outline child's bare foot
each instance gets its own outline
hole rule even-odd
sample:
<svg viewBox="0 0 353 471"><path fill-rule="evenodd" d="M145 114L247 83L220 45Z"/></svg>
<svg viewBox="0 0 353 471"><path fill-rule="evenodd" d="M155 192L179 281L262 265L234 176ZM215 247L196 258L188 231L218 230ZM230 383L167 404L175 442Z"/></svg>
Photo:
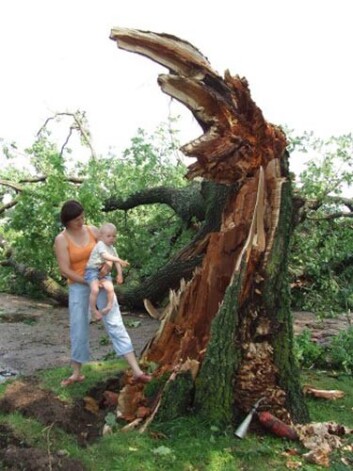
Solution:
<svg viewBox="0 0 353 471"><path fill-rule="evenodd" d="M108 303L108 305L104 307L101 311L101 314L104 316L108 314L112 308L112 305L109 305Z"/></svg>

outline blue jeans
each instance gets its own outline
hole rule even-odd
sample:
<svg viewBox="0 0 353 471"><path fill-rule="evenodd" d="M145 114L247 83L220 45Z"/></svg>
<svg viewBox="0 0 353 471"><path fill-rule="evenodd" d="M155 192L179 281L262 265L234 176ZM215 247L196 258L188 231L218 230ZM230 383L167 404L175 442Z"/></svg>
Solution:
<svg viewBox="0 0 353 471"><path fill-rule="evenodd" d="M90 290L88 285L77 283L73 283L69 285L69 305L70 327L71 353L71 360L80 363L84 363L90 361L89 336L89 298ZM116 296L111 310L107 315L103 316L103 323L112 343L113 348L118 356L123 356L133 351L132 342L123 322ZM102 288L99 292L97 303L98 308L101 309L107 304L106 292Z"/></svg>

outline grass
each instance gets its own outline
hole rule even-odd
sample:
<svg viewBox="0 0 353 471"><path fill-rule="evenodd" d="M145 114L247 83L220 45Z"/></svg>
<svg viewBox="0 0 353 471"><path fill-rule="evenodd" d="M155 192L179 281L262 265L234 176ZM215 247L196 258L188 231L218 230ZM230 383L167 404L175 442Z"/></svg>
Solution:
<svg viewBox="0 0 353 471"><path fill-rule="evenodd" d="M306 452L298 443L285 440L267 434L261 435L249 434L242 440L236 438L231 427L222 429L192 417L183 417L168 423L152 424L143 435L136 431L122 433L118 430L111 435L104 436L98 442L83 449L78 446L74 439L55 426L45 427L32 419L26 418L17 413L0 416L0 422L9 424L16 430L16 434L31 445L47 449L49 444L52 453L56 450L66 450L70 457L78 459L91 471L229 471L239 470L250 471L280 471L288 469L288 461L296 469L307 471L326 469L306 462L301 455ZM303 376L303 384L308 384L319 389L340 389L346 393L344 398L334 401L330 401L308 398L307 402L310 412L312 421L334 421L353 428L353 378L347 375L336 375L331 372L315 371L304 371ZM66 401L72 401L79 397L83 397L90 388L117 373L117 369L125 368L126 364L122 361L95 362L84 367L87 381L64 390L58 386L60 380L69 373L68 369L58 368L41 372L40 379L43 387L53 391ZM349 470L353 468L353 452L340 450L330 454L331 463L329 469L335 471ZM286 451L295 449L299 451L297 456L285 455ZM3 383L0 387L0 397L4 392L6 387ZM347 442L353 443L353 438L347 438Z"/></svg>
<svg viewBox="0 0 353 471"><path fill-rule="evenodd" d="M125 360L117 360L115 355L115 360L93 362L86 364L82 367L82 374L86 376L85 382L77 383L67 388L62 388L59 383L65 378L71 375L72 371L70 367L66 367L44 370L40 373L41 383L43 387L52 391L61 399L70 402L76 399L84 397L87 392L94 387L97 383L102 382L117 375L117 372L121 371L127 367Z"/></svg>
<svg viewBox="0 0 353 471"><path fill-rule="evenodd" d="M321 400L307 397L307 402L310 412L312 420L317 422L332 421L345 425L353 429L353 379L350 375L343 373L338 373L330 371L317 371L307 370L302 373L302 383L313 386L318 389L333 390L337 389L342 390L345 394L344 398L339 400L333 401Z"/></svg>

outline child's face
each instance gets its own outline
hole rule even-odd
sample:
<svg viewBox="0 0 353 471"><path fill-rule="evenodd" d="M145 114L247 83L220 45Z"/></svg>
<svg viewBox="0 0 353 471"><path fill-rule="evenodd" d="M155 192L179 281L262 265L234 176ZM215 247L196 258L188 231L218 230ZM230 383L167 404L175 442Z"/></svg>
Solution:
<svg viewBox="0 0 353 471"><path fill-rule="evenodd" d="M112 229L105 229L100 233L101 239L106 245L112 245L115 243L117 235L116 231Z"/></svg>

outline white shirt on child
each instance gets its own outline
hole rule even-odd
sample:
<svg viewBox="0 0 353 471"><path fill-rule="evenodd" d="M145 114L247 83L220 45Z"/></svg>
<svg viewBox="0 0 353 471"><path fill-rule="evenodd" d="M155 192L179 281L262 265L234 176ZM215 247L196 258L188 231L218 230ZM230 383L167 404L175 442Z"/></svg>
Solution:
<svg viewBox="0 0 353 471"><path fill-rule="evenodd" d="M92 251L89 259L87 263L87 268L100 268L101 266L105 261L102 255L105 251L112 255L118 257L117 251L116 251L115 247L111 245L107 245L102 241L98 241Z"/></svg>

